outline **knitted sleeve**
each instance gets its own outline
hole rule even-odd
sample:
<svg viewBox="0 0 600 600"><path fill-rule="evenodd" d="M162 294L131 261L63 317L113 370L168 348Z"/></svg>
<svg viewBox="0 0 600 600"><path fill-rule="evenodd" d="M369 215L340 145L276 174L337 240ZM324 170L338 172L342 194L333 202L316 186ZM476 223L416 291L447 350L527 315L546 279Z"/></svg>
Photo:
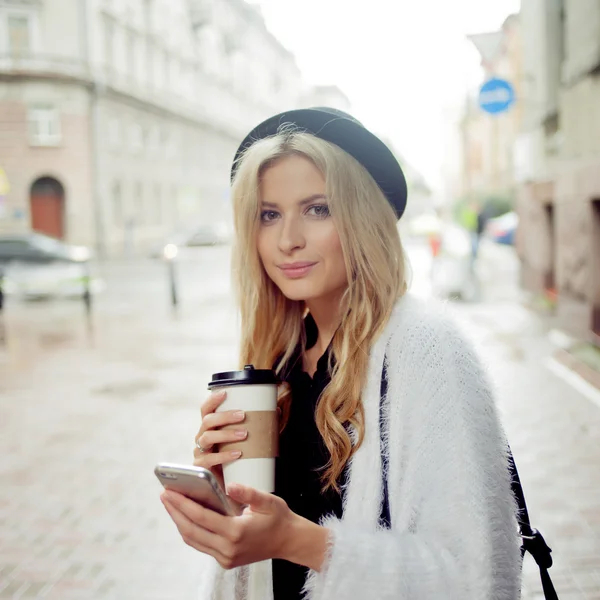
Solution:
<svg viewBox="0 0 600 600"><path fill-rule="evenodd" d="M322 524L331 530L330 543L325 566L320 573L310 572L306 586L306 598L313 600L340 598L352 600L425 600L441 598L448 600L514 600L520 597L520 557L516 521L516 507L511 493L505 441L488 379L473 349L452 322L440 317L431 323L405 326L400 339L392 340L388 369L390 380L388 396L392 429L389 433L389 481L392 530L373 530L360 524L328 517Z"/></svg>

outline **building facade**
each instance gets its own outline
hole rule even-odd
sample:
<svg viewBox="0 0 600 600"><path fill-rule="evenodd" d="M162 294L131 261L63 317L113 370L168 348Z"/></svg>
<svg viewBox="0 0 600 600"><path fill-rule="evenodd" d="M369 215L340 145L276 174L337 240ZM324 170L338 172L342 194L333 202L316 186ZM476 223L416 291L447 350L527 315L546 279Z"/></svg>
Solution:
<svg viewBox="0 0 600 600"><path fill-rule="evenodd" d="M482 203L491 198L502 198L509 202L515 197L515 187L513 163L513 150L515 139L518 134L522 117L522 110L518 100L508 111L495 115L486 114L479 106L476 94L472 94L467 98L463 115L460 125L462 148L462 160L461 195L464 200L475 203ZM520 98L522 75L521 52L521 27L518 15L511 15L506 20L500 30L469 36L479 53L485 80L496 77L509 81L514 88L516 98Z"/></svg>
<svg viewBox="0 0 600 600"><path fill-rule="evenodd" d="M521 258L523 284L532 291L549 293L556 299L557 315L563 326L578 335L600 342L600 5L594 0L527 0L522 3L522 20L526 41L524 52L526 94L524 103L525 117L516 150L518 162L520 228L518 250Z"/></svg>
<svg viewBox="0 0 600 600"><path fill-rule="evenodd" d="M308 92L292 55L269 33L257 8L239 0L0 0L0 232L35 230L75 243L94 246L101 255L137 254L180 226L229 219L229 167L237 145L252 125L278 111L303 104Z"/></svg>
<svg viewBox="0 0 600 600"><path fill-rule="evenodd" d="M332 107L348 113L352 112L351 104L349 99L340 88L334 85L318 85L310 87L303 103L305 107Z"/></svg>

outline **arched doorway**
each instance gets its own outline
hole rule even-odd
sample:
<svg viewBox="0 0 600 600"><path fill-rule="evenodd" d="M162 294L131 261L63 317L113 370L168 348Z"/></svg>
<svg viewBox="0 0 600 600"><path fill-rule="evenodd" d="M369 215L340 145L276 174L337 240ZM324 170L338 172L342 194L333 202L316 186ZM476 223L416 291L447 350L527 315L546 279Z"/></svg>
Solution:
<svg viewBox="0 0 600 600"><path fill-rule="evenodd" d="M34 231L48 235L55 238L62 239L64 235L64 189L61 183L52 177L41 177L32 183L30 194L30 204L31 226Z"/></svg>

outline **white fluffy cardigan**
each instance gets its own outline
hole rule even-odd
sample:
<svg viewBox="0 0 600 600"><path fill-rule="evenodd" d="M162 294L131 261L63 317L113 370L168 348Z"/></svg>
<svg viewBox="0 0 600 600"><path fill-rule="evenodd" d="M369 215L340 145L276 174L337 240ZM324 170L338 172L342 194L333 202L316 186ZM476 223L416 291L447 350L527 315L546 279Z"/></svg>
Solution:
<svg viewBox="0 0 600 600"><path fill-rule="evenodd" d="M515 504L511 493L505 440L488 379L470 344L465 340L441 303L406 296L398 302L387 328L371 350L369 373L363 396L366 427L364 442L350 463L342 520L329 516L321 523L331 530L327 559L320 573L310 572L305 589L306 599L383 600L514 600L520 597L520 557ZM270 561L225 572L212 558L202 555L207 560L202 570L200 600L269 600L273 598ZM388 410L386 415L389 453L389 496L392 530L382 530L378 526L382 496L382 468L379 425L380 384L384 355L388 358Z"/></svg>

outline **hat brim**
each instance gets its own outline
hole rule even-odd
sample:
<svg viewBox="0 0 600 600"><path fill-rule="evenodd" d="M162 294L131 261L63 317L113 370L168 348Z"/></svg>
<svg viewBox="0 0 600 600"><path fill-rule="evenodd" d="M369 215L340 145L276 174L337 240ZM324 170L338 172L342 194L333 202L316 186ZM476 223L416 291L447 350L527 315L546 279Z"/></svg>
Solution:
<svg viewBox="0 0 600 600"><path fill-rule="evenodd" d="M298 109L284 112L267 119L252 130L240 145L236 153L231 173L232 180L240 158L247 148L258 140L275 135L286 125L293 124L299 129L336 145L352 156L365 167L376 182L394 209L399 220L405 210L407 199L407 187L403 172L396 158L386 145L357 121L319 109Z"/></svg>

